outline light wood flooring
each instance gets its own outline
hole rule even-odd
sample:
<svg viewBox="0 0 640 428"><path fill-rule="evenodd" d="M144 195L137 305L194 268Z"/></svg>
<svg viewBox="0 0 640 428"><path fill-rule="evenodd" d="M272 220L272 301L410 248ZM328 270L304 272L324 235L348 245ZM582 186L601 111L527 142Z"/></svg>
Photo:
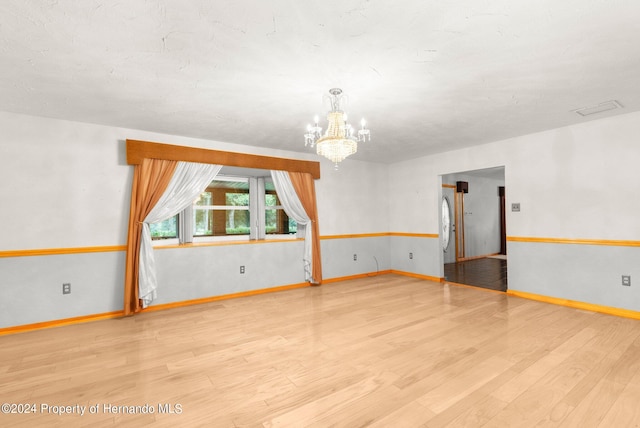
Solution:
<svg viewBox="0 0 640 428"><path fill-rule="evenodd" d="M587 427L631 427L640 425L640 322L517 298L498 292L431 282L391 274L149 313L125 319L109 320L0 337L0 402L38 405L37 414L0 414L0 427L110 426L316 427L521 427L538 426ZM88 406L84 417L74 414L58 416L41 412L41 405ZM116 414L105 411L104 406L146 406L154 407L154 414ZM158 405L171 407L175 414L159 413ZM96 414L88 414L90 406L99 406Z"/></svg>

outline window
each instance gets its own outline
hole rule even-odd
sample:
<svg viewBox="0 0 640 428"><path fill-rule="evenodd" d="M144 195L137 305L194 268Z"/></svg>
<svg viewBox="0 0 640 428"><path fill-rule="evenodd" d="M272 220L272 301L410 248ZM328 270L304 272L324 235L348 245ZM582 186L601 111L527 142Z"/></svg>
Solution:
<svg viewBox="0 0 640 428"><path fill-rule="evenodd" d="M218 176L193 204L194 224L193 237L240 235L250 235L251 218L249 199L249 178L235 178Z"/></svg>
<svg viewBox="0 0 640 428"><path fill-rule="evenodd" d="M266 234L295 234L297 231L297 224L294 220L289 218L281 205L275 190L272 180L269 178L265 180L265 230Z"/></svg>
<svg viewBox="0 0 640 428"><path fill-rule="evenodd" d="M150 224L151 236L153 240L157 240L172 239L178 238L179 214L164 221Z"/></svg>
<svg viewBox="0 0 640 428"><path fill-rule="evenodd" d="M298 229L295 221L287 216L278 199L271 177L241 176L219 174L200 195L193 205L171 219L151 225L152 237L156 245L163 245L179 243L216 241L221 240L257 240L255 239L295 237ZM268 171L254 170L262 174L268 174Z"/></svg>

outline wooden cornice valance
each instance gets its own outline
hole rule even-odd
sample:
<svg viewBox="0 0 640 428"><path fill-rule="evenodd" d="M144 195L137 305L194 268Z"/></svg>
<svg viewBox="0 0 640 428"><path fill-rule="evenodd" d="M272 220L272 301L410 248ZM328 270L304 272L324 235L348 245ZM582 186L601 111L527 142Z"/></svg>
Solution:
<svg viewBox="0 0 640 428"><path fill-rule="evenodd" d="M127 164L132 165L140 164L144 158L204 163L239 167L309 173L315 179L320 179L320 166L319 162L290 159L205 149L126 139Z"/></svg>

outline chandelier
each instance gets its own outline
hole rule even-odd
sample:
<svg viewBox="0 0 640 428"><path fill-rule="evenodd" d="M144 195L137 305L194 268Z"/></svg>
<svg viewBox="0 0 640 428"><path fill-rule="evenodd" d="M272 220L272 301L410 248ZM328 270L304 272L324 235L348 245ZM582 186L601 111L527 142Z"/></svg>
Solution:
<svg viewBox="0 0 640 428"><path fill-rule="evenodd" d="M370 141L370 131L366 127L366 123L364 119L361 120L361 128L356 132L352 126L347 122L347 115L343 110L341 104L346 103L346 97L342 94L342 90L338 88L329 89L329 96L324 96L330 101L331 109L327 114L327 119L328 123L326 132L322 136L322 129L318 123L319 119L317 114L314 119L314 125L307 125L307 131L304 135L305 141L305 146L316 147L317 154L326 157L334 163L336 169L338 169L338 163L347 157L357 152L357 142Z"/></svg>

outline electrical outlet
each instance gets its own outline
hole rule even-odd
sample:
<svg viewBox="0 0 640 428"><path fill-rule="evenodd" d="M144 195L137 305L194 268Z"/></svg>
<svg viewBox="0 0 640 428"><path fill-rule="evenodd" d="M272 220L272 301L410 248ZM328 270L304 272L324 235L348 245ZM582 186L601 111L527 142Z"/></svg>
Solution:
<svg viewBox="0 0 640 428"><path fill-rule="evenodd" d="M356 261L357 261L357 254L354 254L353 256L353 260Z"/></svg>
<svg viewBox="0 0 640 428"><path fill-rule="evenodd" d="M62 293L65 294L70 294L71 292L71 284L69 283L63 283L62 286Z"/></svg>
<svg viewBox="0 0 640 428"><path fill-rule="evenodd" d="M245 272L245 267L246 266L242 265L240 267L240 274L244 274Z"/></svg>
<svg viewBox="0 0 640 428"><path fill-rule="evenodd" d="M413 259L413 254L411 251L409 254L409 259Z"/></svg>
<svg viewBox="0 0 640 428"><path fill-rule="evenodd" d="M625 286L630 286L631 284L631 276L629 275L622 275L622 285Z"/></svg>

